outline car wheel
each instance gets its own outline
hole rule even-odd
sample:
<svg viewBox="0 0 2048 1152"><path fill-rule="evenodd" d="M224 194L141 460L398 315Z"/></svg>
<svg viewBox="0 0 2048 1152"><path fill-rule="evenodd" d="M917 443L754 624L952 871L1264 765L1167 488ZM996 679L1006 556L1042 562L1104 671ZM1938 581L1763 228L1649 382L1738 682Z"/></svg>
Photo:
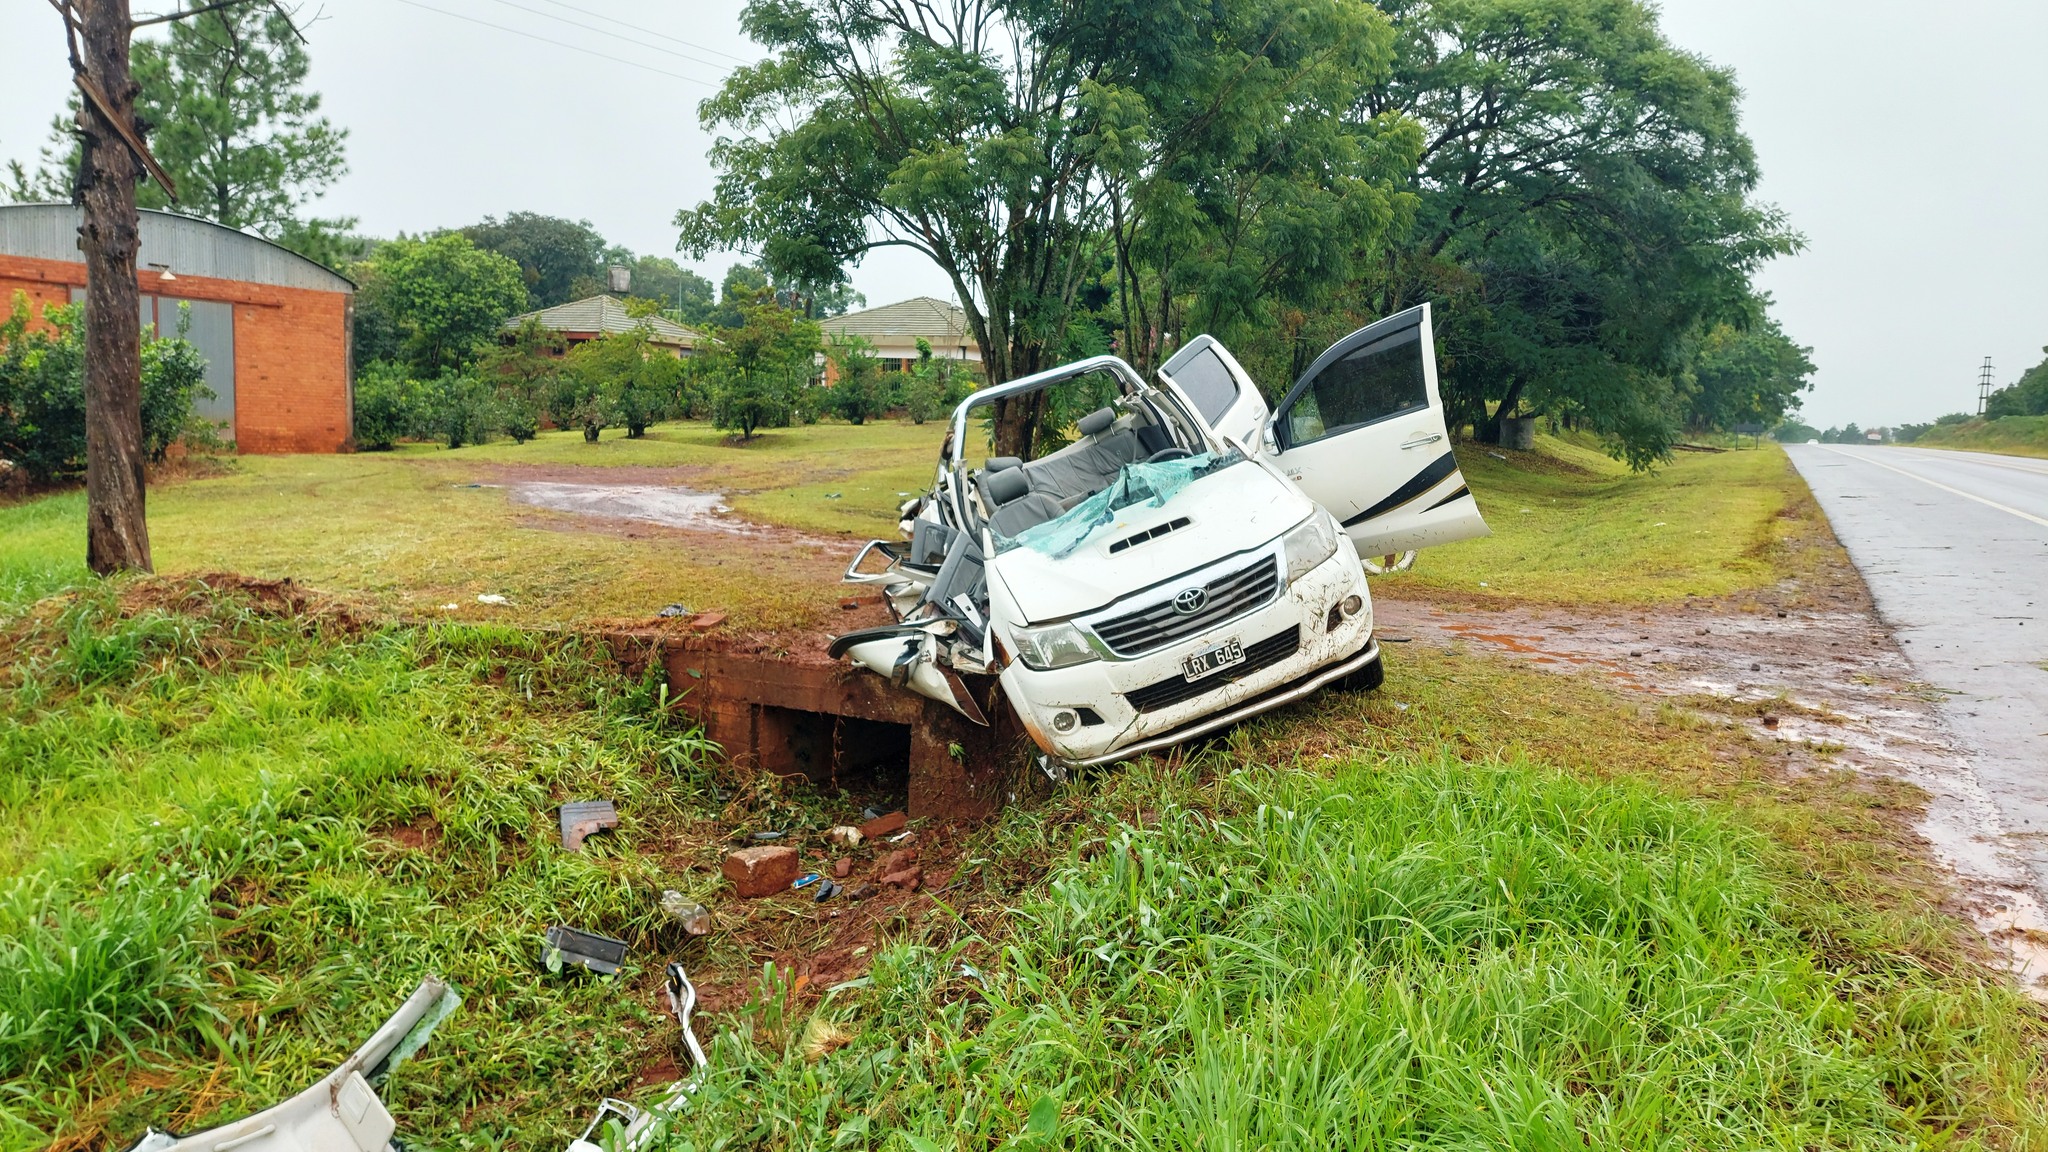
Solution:
<svg viewBox="0 0 2048 1152"><path fill-rule="evenodd" d="M1372 661L1341 679L1335 685L1340 691L1351 692L1368 692L1376 690L1383 684L1385 677L1384 661L1382 656L1375 656Z"/></svg>

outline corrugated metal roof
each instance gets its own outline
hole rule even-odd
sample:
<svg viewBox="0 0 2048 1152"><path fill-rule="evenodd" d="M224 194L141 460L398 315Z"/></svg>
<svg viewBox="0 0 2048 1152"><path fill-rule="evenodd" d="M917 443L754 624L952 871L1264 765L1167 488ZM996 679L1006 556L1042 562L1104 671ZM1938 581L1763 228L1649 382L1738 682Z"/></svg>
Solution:
<svg viewBox="0 0 2048 1152"><path fill-rule="evenodd" d="M821 320L821 326L828 335L860 336L876 343L908 344L921 335L937 348L974 346L975 341L968 329L964 311L950 303L929 297L918 297L892 304Z"/></svg>
<svg viewBox="0 0 2048 1152"><path fill-rule="evenodd" d="M655 342L693 348L702 337L700 333L660 316L632 317L620 301L608 295L599 295L512 317L503 324L503 331L517 330L528 318L537 318L543 326L557 332L625 333L645 323L653 330Z"/></svg>
<svg viewBox="0 0 2048 1152"><path fill-rule="evenodd" d="M139 211L138 269L161 265L178 275L190 275L292 288L353 293L353 282L315 262L257 236L192 217L152 210ZM71 204L0 204L0 254L75 263L84 262L77 240L83 210Z"/></svg>

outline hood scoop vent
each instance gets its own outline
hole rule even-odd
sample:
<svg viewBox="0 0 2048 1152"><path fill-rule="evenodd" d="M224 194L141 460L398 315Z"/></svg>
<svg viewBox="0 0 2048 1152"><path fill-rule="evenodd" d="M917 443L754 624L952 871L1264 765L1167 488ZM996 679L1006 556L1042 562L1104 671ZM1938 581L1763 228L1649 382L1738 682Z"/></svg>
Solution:
<svg viewBox="0 0 2048 1152"><path fill-rule="evenodd" d="M1186 517L1178 517L1172 520L1114 542L1109 547L1108 551L1112 555L1166 534L1190 526L1190 519Z"/></svg>

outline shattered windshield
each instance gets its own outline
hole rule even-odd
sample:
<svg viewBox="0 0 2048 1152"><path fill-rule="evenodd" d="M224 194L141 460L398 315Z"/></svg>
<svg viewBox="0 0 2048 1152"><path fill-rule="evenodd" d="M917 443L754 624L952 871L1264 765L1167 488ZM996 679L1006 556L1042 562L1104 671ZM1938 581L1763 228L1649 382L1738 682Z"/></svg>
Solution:
<svg viewBox="0 0 2048 1152"><path fill-rule="evenodd" d="M1220 454L1209 452L1155 463L1139 462L1124 464L1112 484L1055 518L1025 529L1014 537L995 536L995 547L999 554L1021 546L1057 559L1066 557L1102 527L1115 522L1119 511L1143 504L1158 508L1194 481L1245 460L1243 454L1234 450Z"/></svg>

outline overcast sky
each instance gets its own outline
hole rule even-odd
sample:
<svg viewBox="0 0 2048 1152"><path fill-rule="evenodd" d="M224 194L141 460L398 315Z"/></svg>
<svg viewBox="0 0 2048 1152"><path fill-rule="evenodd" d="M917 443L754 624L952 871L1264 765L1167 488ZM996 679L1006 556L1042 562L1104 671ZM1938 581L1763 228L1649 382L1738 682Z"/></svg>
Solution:
<svg viewBox="0 0 2048 1152"><path fill-rule="evenodd" d="M2041 358L2048 336L2048 73L2038 62L2048 25L2045 0L1666 0L1664 23L1674 42L1735 70L1745 92L1744 119L1762 157L1764 198L1783 207L1810 242L1804 254L1774 263L1761 278L1791 336L1813 347L1820 374L1804 414L1813 424L1887 424L1973 408L1978 364L1990 354L2001 385ZM315 210L359 217L362 230L383 235L467 224L485 215L523 209L589 220L610 240L650 254L673 250L673 212L708 196L712 179L694 109L732 65L754 54L736 26L740 0L655 4L625 0L331 0L310 30L314 82L333 121L348 128L350 172ZM61 32L47 4L0 1L0 159L32 160L67 92ZM874 305L920 294L950 297L949 283L913 254L889 250L854 271L855 285ZM699 264L715 281L732 257Z"/></svg>

